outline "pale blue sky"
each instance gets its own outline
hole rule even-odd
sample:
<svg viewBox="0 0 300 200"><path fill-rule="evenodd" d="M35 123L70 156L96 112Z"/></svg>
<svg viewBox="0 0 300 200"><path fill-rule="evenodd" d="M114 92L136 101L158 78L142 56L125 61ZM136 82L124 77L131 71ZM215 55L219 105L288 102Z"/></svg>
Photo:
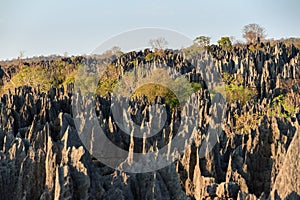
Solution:
<svg viewBox="0 0 300 200"><path fill-rule="evenodd" d="M269 38L294 37L300 37L300 19L299 14L300 0L220 0L209 0L205 1L195 0L178 1L172 0L80 0L0 0L0 59L17 57L20 51L24 51L25 57L44 55L70 53L68 55L89 54L102 42L119 33L133 29L145 27L154 27L165 28L178 31L192 39L200 35L206 35L212 37L213 42L217 41L221 36L234 36L238 39L242 39L242 26L251 23L257 23L266 28Z"/></svg>

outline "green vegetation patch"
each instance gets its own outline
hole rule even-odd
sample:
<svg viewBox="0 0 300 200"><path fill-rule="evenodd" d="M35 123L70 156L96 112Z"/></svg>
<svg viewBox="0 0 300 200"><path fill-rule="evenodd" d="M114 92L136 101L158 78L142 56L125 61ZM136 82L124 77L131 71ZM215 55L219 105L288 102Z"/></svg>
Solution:
<svg viewBox="0 0 300 200"><path fill-rule="evenodd" d="M46 92L50 89L52 82L49 74L46 69L40 68L42 67L36 66L38 67L23 67L19 72L19 73L12 77L12 78L9 83L4 86L3 91L4 92L8 90L9 88L12 92L15 88L26 85L34 88L38 88L39 87L42 92Z"/></svg>
<svg viewBox="0 0 300 200"><path fill-rule="evenodd" d="M180 106L179 105L179 101L173 91L159 84L151 83L147 84L146 84L140 87L133 93L131 97L133 98L138 97L146 96L149 102L153 102L157 96L164 97L166 101L166 103L170 104L171 109L172 108Z"/></svg>

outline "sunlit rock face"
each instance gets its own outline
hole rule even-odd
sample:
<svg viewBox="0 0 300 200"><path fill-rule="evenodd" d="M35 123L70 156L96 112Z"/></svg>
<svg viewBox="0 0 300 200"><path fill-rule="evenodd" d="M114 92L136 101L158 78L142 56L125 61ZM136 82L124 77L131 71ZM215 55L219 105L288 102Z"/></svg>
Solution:
<svg viewBox="0 0 300 200"><path fill-rule="evenodd" d="M236 47L230 52L216 48L211 50L210 57L202 57L206 63L213 63L219 73L226 73L242 77L244 86L253 88L256 92L255 100L244 103L240 101L228 102L223 105L214 101L205 83L210 77L205 78L197 69L197 60L186 61L178 52L166 51L164 55L156 58L149 63L145 58L149 52L133 52L112 60L112 64L119 67L118 75L122 76L126 72L135 68L129 61L136 60L151 68L167 65L185 75L189 81L200 83L202 87L187 102L187 106L177 109L170 108L163 97L156 98L155 103L165 108L163 112L145 97L128 98L129 106L128 110L130 119L147 130L162 127L153 137L134 137L139 133L128 124L131 134L126 134L118 125L111 109L113 99L121 104L123 100L116 96L93 96L90 101L87 97L79 96L74 100L74 90L71 85L66 89L53 88L47 93L41 93L38 88L23 87L2 96L0 106L0 199L181 199L299 199L300 192L299 161L300 134L299 125L300 121L299 102L300 55L298 49L278 43L274 46L264 44L259 50L251 51L244 47ZM179 155L167 151L165 159L175 158L173 163L151 172L159 156L154 156L165 146L172 148L174 135L186 133L192 131L190 137L186 138L183 154ZM101 158L111 161L125 155L125 159L114 167L105 165L105 160L97 159L100 147L95 145L100 138L95 131L95 126L99 126L107 138L118 147L124 150L124 155L106 151ZM215 144L211 147L203 147L204 142L214 136L207 126L214 124L211 113L218 110L224 110L223 122ZM267 111L280 95L285 95L295 107L293 114L283 103L273 114ZM190 122L186 117L193 106L197 108L197 122ZM75 114L71 104L78 100L86 112ZM86 58L78 58L67 62L93 63L97 61ZM145 154L149 152L154 152L138 162L134 162L136 153ZM141 167L149 170L145 173L128 173L125 169L140 169ZM188 123L195 123L195 128L188 125L182 128L182 132L177 132L183 119ZM259 115L254 121L244 120L244 126L236 126L247 113L246 119ZM158 122L163 121L154 111L161 113L165 112L165 123L161 127ZM80 122L82 129L78 130L76 119L82 118L89 119ZM89 137L81 138L80 131L88 133ZM48 62L39 61L47 68Z"/></svg>

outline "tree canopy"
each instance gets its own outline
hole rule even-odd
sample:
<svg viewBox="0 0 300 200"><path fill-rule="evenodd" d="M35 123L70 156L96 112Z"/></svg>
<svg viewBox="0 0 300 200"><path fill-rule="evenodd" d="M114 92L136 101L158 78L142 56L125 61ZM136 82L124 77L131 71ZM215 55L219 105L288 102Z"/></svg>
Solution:
<svg viewBox="0 0 300 200"><path fill-rule="evenodd" d="M210 39L212 38L205 36L200 36L194 39L194 44L195 44L200 47L205 47L210 45Z"/></svg>
<svg viewBox="0 0 300 200"><path fill-rule="evenodd" d="M167 47L168 43L166 39L162 37L160 37L155 39L151 39L150 38L149 43L153 49L163 50L164 49Z"/></svg>
<svg viewBox="0 0 300 200"><path fill-rule="evenodd" d="M255 43L259 37L260 40L264 40L266 37L266 33L265 28L257 24L253 23L251 24L245 25L243 28L243 37L246 39L247 43Z"/></svg>
<svg viewBox="0 0 300 200"><path fill-rule="evenodd" d="M219 46L223 49L226 50L231 50L232 48L232 43L229 37L227 36L223 37L221 37L221 39L217 41Z"/></svg>

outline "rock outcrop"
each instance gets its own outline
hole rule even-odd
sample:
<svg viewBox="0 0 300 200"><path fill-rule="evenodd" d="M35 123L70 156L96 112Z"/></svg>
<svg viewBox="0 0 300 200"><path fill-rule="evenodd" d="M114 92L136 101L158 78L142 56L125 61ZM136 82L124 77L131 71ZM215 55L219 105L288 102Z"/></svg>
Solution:
<svg viewBox="0 0 300 200"><path fill-rule="evenodd" d="M282 44L271 46L267 44L256 44L260 47L253 52L244 47L236 47L230 52L216 48L210 53L210 57L203 55L201 61L192 58L189 62L180 53L169 50L162 56L153 57L151 61L145 58L151 51L133 52L112 60L113 64L121 68L118 75L122 76L125 71L133 70L141 64L147 67L166 65L173 70L185 75L190 82L200 83L202 87L188 102L188 106L172 110L165 102L165 98L156 98L155 103L166 109L166 119L162 129L154 136L147 138L133 137L138 132L128 124L127 128L132 131L129 135L120 127L112 113L113 95L104 97L98 96L88 98L77 96L77 109L91 109L78 113L74 112L73 88L63 89L52 88L48 93L42 93L37 88L21 87L1 97L0 114L0 199L181 199L299 199L300 191L299 163L300 127L299 99L300 57L299 50ZM210 94L209 83L215 77L202 73L201 66L213 66L220 73L227 73L243 79L242 83L244 87L252 87L256 92L256 98L243 104L238 100L221 104L213 100L219 96ZM159 157L152 157L135 164L135 153L158 152L165 146L174 146L172 139L176 134L183 135L187 132L193 133L184 140L185 147L183 154L171 164L152 172L140 173L129 173L123 170L127 167L151 167ZM98 151L101 146L95 146L93 142L100 138L94 134L94 125L99 125L108 139L125 152L126 158L120 163L119 170L104 164L105 160L99 160L93 151ZM128 113L133 122L141 125L146 129L156 127L161 118L154 119L153 105L144 96L133 100L127 99L129 106ZM249 128L236 128L240 118L247 114L248 118L255 116L254 125ZM292 109L282 104L270 113L270 105L280 102L280 94L291 99ZM103 149L106 157L111 162L122 154L115 155L107 149ZM221 110L225 116L221 119L211 113ZM194 123L188 114L196 115L192 108L197 108L197 117ZM80 117L85 119L80 131L77 125ZM75 62L86 62L92 65L94 61L82 58ZM91 134L85 138L81 138L81 131ZM187 124L179 133L181 121ZM218 120L222 120L222 126L216 126ZM116 97L118 102L125 102L120 97ZM211 147L207 141L216 141ZM166 152L167 157L177 156ZM131 60L137 60L137 65L132 64Z"/></svg>

